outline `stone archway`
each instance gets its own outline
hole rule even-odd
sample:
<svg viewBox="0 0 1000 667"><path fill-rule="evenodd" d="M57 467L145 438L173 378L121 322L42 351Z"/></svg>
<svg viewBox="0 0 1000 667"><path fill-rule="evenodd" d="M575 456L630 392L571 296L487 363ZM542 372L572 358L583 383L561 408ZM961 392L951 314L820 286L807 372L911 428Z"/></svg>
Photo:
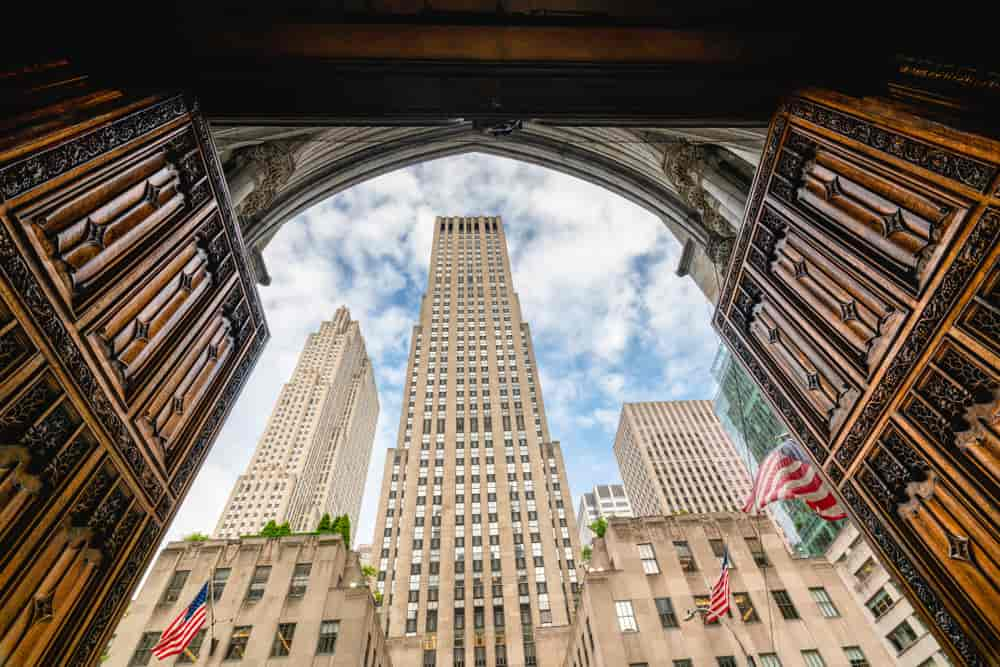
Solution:
<svg viewBox="0 0 1000 667"><path fill-rule="evenodd" d="M691 276L710 302L717 299L715 264L726 260L741 219L753 173L765 135L763 128L631 128L559 125L528 121L458 121L437 126L308 128L214 125L215 138L225 163L233 199L242 218L244 238L252 249L260 281L269 280L260 253L279 228L305 209L359 182L423 161L461 153L478 152L517 159L566 173L613 191L658 216L685 248L678 273Z"/></svg>

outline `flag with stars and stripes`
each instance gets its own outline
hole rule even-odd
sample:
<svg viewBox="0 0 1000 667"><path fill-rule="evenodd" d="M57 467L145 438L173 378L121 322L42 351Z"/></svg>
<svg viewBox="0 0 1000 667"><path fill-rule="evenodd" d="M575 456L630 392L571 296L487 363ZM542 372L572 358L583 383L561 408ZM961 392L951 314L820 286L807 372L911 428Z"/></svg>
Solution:
<svg viewBox="0 0 1000 667"><path fill-rule="evenodd" d="M829 521L841 520L847 516L831 489L823 480L817 467L812 464L791 439L787 439L761 462L750 495L742 509L748 513L756 509L762 509L772 502L796 498L803 501L822 518Z"/></svg>
<svg viewBox="0 0 1000 667"><path fill-rule="evenodd" d="M719 619L730 610L730 601L729 558L728 549L727 548L722 559L722 570L719 578L713 587L711 593L708 610L705 617L705 622L711 622Z"/></svg>
<svg viewBox="0 0 1000 667"><path fill-rule="evenodd" d="M206 604L208 593L208 586L206 582L202 587L190 605L178 615L162 634L157 645L153 648L152 653L157 659L161 660L179 654L185 650L192 639L204 625L207 612Z"/></svg>

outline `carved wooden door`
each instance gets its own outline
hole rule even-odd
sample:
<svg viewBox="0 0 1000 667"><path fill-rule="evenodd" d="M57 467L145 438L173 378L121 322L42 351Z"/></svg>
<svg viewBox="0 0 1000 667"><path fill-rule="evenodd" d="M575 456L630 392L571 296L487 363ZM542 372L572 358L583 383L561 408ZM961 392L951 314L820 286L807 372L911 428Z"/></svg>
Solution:
<svg viewBox="0 0 1000 667"><path fill-rule="evenodd" d="M809 91L792 98L776 112L714 321L728 346L751 373L778 412L839 492L860 528L953 658L971 665L997 664L1000 644L1000 299L1000 144L913 115L885 101L855 99L823 91Z"/></svg>
<svg viewBox="0 0 1000 667"><path fill-rule="evenodd" d="M268 333L210 135L193 101L179 94L132 97L116 91L82 89L39 85L23 98L40 102L6 119L0 152L0 665L95 664L148 562L259 355Z"/></svg>

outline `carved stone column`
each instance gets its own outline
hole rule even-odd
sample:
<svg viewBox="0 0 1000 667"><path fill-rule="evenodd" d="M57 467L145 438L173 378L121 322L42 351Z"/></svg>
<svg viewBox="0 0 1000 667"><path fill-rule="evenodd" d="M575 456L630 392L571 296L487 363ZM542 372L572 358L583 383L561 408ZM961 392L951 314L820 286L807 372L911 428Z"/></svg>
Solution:
<svg viewBox="0 0 1000 667"><path fill-rule="evenodd" d="M295 164L291 142L275 141L260 144L239 150L234 157L235 167L226 174L234 207L241 216L248 220L267 208L280 190L288 181L294 172Z"/></svg>

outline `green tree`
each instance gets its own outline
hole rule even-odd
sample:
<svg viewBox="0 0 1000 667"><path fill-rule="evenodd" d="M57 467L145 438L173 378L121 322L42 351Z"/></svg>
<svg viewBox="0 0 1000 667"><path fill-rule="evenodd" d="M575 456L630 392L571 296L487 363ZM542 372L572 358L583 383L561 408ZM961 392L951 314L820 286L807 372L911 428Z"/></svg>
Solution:
<svg viewBox="0 0 1000 667"><path fill-rule="evenodd" d="M592 555L592 550L591 546L587 545L582 548L581 556L581 560L585 562L590 562Z"/></svg>
<svg viewBox="0 0 1000 667"><path fill-rule="evenodd" d="M604 538L607 528L607 521L604 517L600 517L589 525L590 530L599 538Z"/></svg>
<svg viewBox="0 0 1000 667"><path fill-rule="evenodd" d="M193 532L182 537L182 540L188 542L199 542L206 541L210 539L208 535L200 532Z"/></svg>
<svg viewBox="0 0 1000 667"><path fill-rule="evenodd" d="M383 594L377 590L372 593L375 601L376 606L381 606L383 599Z"/></svg>
<svg viewBox="0 0 1000 667"><path fill-rule="evenodd" d="M365 565L361 567L362 571L362 574L367 581L377 575L377 569L371 565Z"/></svg>
<svg viewBox="0 0 1000 667"><path fill-rule="evenodd" d="M351 528L351 524L349 516L346 514L338 516L334 521L333 526L333 532L341 534L346 548L350 548Z"/></svg>
<svg viewBox="0 0 1000 667"><path fill-rule="evenodd" d="M264 527L257 536L259 537L274 538L278 538L291 535L292 531L287 521L279 525L278 526L274 520L270 520Z"/></svg>
<svg viewBox="0 0 1000 667"><path fill-rule="evenodd" d="M327 533L332 532L332 526L330 514L325 512L322 516L318 526L316 530L321 533Z"/></svg>

